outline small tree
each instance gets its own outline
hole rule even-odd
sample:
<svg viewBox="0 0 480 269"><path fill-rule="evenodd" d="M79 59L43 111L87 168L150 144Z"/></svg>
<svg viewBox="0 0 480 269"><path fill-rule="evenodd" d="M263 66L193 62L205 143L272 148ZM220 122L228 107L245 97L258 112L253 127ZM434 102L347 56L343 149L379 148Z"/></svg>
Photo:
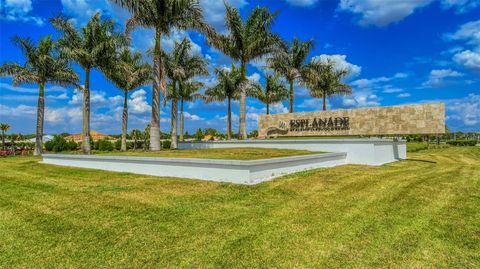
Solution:
<svg viewBox="0 0 480 269"><path fill-rule="evenodd" d="M227 139L230 140L232 136L232 108L231 104L232 100L238 100L240 97L241 91L243 88L244 93L249 96L254 96L254 94L260 86L256 83L250 80L243 81L241 70L239 68L232 64L231 68L216 68L215 71L217 78L218 82L212 87L208 88L205 92L204 98L206 102L221 101L227 100Z"/></svg>
<svg viewBox="0 0 480 269"><path fill-rule="evenodd" d="M34 154L39 156L43 151L43 135L45 107L45 87L47 83L59 84L64 86L75 85L78 80L78 77L68 63L68 59L56 49L56 45L50 35L41 39L37 46L30 39L26 38L14 37L13 41L22 51L26 59L25 63L21 65L17 63L8 63L0 67L0 75L11 75L13 78L12 85L16 86L20 84L33 83L37 84L39 88L38 93L37 111L36 132L36 144Z"/></svg>
<svg viewBox="0 0 480 269"><path fill-rule="evenodd" d="M11 144L11 148L13 156L15 156L16 150L15 142L18 138L18 135L16 134L11 134L10 137Z"/></svg>
<svg viewBox="0 0 480 269"><path fill-rule="evenodd" d="M201 128L198 128L198 129L194 135L194 138L199 141L203 139L204 137L204 135Z"/></svg>
<svg viewBox="0 0 480 269"><path fill-rule="evenodd" d="M108 70L112 61L116 54L118 48L127 44L127 40L124 35L116 31L114 20L102 20L100 13L96 13L82 29L76 29L72 21L61 16L50 20L54 27L63 34L58 42L62 54L79 64L85 73L85 81L82 89L83 93L82 132L82 149L85 154L90 154L90 148L91 144L89 140L90 128L90 73L93 69L97 68L103 71Z"/></svg>
<svg viewBox="0 0 480 269"><path fill-rule="evenodd" d="M150 135L150 149L156 151L160 150L161 146L160 138L161 134L160 129L160 91L166 93L165 73L163 61L164 60L161 56L161 43L162 35L168 37L173 29L189 30L190 29L205 31L211 31L211 27L204 22L202 10L198 0L133 0L109 0L128 10L132 17L127 20L126 27L128 32L136 26L154 29L155 33L155 42L153 52L153 66L152 109Z"/></svg>
<svg viewBox="0 0 480 269"><path fill-rule="evenodd" d="M6 132L10 129L10 125L5 123L1 123L0 125L0 129L2 133L2 142L3 150L6 150L5 137L5 132Z"/></svg>
<svg viewBox="0 0 480 269"><path fill-rule="evenodd" d="M280 102L286 99L288 95L287 89L280 81L279 77L272 75L266 75L266 84L264 88L257 87L255 92L254 92L253 96L260 100L260 101L266 105L266 114L269 115L270 113L270 105Z"/></svg>
<svg viewBox="0 0 480 269"><path fill-rule="evenodd" d="M298 38L294 38L290 46L286 44L281 44L280 49L275 51L272 57L268 59L269 66L278 74L284 77L288 81L290 89L289 92L289 112L292 113L294 112L294 83L296 79L301 79L301 71L305 65L305 61L308 55L314 44L313 39L305 42L300 41Z"/></svg>
<svg viewBox="0 0 480 269"><path fill-rule="evenodd" d="M220 135L220 131L219 133L216 129L212 128L205 128L204 133L204 135L211 135L213 137L218 136Z"/></svg>
<svg viewBox="0 0 480 269"><path fill-rule="evenodd" d="M198 92L204 85L202 82L189 80L181 83L180 84L180 89L179 93L180 99L180 141L184 141L184 103L200 99L204 99L204 96Z"/></svg>
<svg viewBox="0 0 480 269"><path fill-rule="evenodd" d="M112 67L105 71L106 77L114 83L124 94L122 121L121 151L126 151L127 149L126 141L128 121L128 93L145 84L151 80L151 67L147 64L142 62L142 57L141 53L136 53L125 47L115 59L115 63L111 63Z"/></svg>
<svg viewBox="0 0 480 269"><path fill-rule="evenodd" d="M130 136L134 141L133 146L133 150L136 150L137 142L142 136L142 132L138 129L134 129L130 132Z"/></svg>
<svg viewBox="0 0 480 269"><path fill-rule="evenodd" d="M303 83L310 91L310 96L318 98L323 98L323 110L327 110L326 99L327 97L338 94L351 94L352 90L350 86L342 82L343 78L348 75L348 71L344 69L338 70L335 67L333 61L322 62L318 59L314 59L308 63L302 71Z"/></svg>
<svg viewBox="0 0 480 269"><path fill-rule="evenodd" d="M243 83L247 83L247 64L252 61L256 60L275 51L281 41L280 37L271 31L275 19L278 13L270 13L267 7L258 7L254 8L244 21L241 16L239 9L231 6L225 2L226 11L225 18L226 34L222 34L210 32L208 36L208 42L223 53L234 60L239 62L240 66L240 76ZM239 139L247 139L246 124L246 98L247 96L246 87L240 87L239 98Z"/></svg>
<svg viewBox="0 0 480 269"><path fill-rule="evenodd" d="M171 149L176 149L178 145L177 129L178 117L178 100L182 101L182 121L183 119L183 93L188 85L185 83L195 76L204 75L208 75L207 62L202 56L193 54L192 51L192 44L186 37L180 42L175 42L174 47L171 53L162 52L166 73L170 79L170 83L167 87L167 99L171 100Z"/></svg>

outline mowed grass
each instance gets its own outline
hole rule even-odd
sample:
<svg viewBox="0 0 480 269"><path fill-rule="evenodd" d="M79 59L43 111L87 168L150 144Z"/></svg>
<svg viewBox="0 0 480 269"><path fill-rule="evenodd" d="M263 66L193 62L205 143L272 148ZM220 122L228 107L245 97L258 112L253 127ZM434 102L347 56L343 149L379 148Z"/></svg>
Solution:
<svg viewBox="0 0 480 269"><path fill-rule="evenodd" d="M377 167L353 165L314 170L290 175L254 186L245 186L184 179L164 178L38 164L39 158L21 157L0 159L0 268L98 268L102 267L155 268L185 267L190 268L369 268L480 268L480 147L453 147L410 153L408 160Z"/></svg>
<svg viewBox="0 0 480 269"><path fill-rule="evenodd" d="M323 153L304 150L275 149L255 148L226 148L224 149L203 149L181 150L163 150L158 152L142 151L142 150L122 152L121 151L105 152L94 151L93 154L111 156L132 156L155 157L186 158L217 159L246 160L252 160L274 158Z"/></svg>

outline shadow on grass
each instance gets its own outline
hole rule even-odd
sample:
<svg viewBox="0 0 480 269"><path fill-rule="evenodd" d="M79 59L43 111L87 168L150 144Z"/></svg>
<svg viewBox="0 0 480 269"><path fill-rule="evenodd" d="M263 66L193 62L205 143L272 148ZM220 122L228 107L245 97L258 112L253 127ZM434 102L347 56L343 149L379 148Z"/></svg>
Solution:
<svg viewBox="0 0 480 269"><path fill-rule="evenodd" d="M438 162L434 161L419 159L406 159L405 161L421 162L429 163L433 163L435 164Z"/></svg>

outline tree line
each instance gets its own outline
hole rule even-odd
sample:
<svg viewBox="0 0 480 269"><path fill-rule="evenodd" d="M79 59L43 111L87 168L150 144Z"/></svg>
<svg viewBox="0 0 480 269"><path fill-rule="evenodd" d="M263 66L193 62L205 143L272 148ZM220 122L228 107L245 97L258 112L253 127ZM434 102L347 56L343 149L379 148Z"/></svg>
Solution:
<svg viewBox="0 0 480 269"><path fill-rule="evenodd" d="M161 150L160 133L160 95L163 94L163 105L171 101L171 148L178 148L178 106L180 102L180 140L184 140L184 103L199 99L208 102L227 100L227 139L232 139L232 116L231 101L239 100L239 139L246 139L246 96L257 98L266 105L267 115L271 105L289 98L289 113L294 112L294 90L296 83L308 88L312 97L323 98L323 110L326 110L326 98L330 95L351 93L351 87L341 81L349 72L336 68L334 62L312 58L307 62L308 55L314 45L313 39L304 42L297 38L287 42L271 29L279 12L271 12L265 7L256 7L243 20L238 9L225 3L226 12L225 19L226 32L219 33L205 21L198 0L109 0L130 12L131 16L126 22L125 31L120 31L112 19L103 19L100 13L95 14L84 26L77 28L69 18L60 15L49 21L62 35L55 41L49 36L43 38L35 45L30 38L12 37L13 41L22 51L26 59L24 64L6 63L0 67L0 74L12 76L14 86L25 83L33 83L39 86L37 113L35 156L43 152L43 134L45 103L45 85L49 83L65 86L73 86L83 93L82 130L82 150L86 155L91 152L90 133L90 72L95 69L100 71L118 88L124 92L122 120L121 150L127 150L128 92L148 83L152 83L152 108L149 126L149 150ZM192 44L187 38L175 42L171 53L162 49L161 38L169 35L173 29L195 31L204 35L208 44L232 59L235 63L229 68L216 68L217 83L200 94L200 90L206 87L197 77L208 75L208 63L206 59L192 52ZM154 58L152 66L142 60L142 54L129 49L131 31L137 27L154 29L154 48L148 53ZM247 64L260 59L266 59L266 68L272 71L266 77L264 86L247 78ZM72 63L78 64L84 73L83 85L79 80L79 76L72 68Z"/></svg>

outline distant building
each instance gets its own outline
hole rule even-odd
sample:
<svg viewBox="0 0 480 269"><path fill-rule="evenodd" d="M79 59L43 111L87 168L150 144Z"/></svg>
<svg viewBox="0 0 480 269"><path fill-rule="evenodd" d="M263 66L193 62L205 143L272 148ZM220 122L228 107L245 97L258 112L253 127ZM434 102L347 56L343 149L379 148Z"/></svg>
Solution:
<svg viewBox="0 0 480 269"><path fill-rule="evenodd" d="M220 140L220 138L216 136L209 135L205 135L203 139L203 141L216 141Z"/></svg>
<svg viewBox="0 0 480 269"><path fill-rule="evenodd" d="M105 139L113 139L107 135L99 133L95 131L90 131L90 136L92 137L93 141ZM82 134L75 134L73 135L67 136L66 135L65 140L69 141L72 140L76 142L82 141Z"/></svg>
<svg viewBox="0 0 480 269"><path fill-rule="evenodd" d="M43 142L47 142L53 139L55 137L52 135L44 135L43 138ZM36 138L35 137L33 138L27 139L26 142L36 142Z"/></svg>

